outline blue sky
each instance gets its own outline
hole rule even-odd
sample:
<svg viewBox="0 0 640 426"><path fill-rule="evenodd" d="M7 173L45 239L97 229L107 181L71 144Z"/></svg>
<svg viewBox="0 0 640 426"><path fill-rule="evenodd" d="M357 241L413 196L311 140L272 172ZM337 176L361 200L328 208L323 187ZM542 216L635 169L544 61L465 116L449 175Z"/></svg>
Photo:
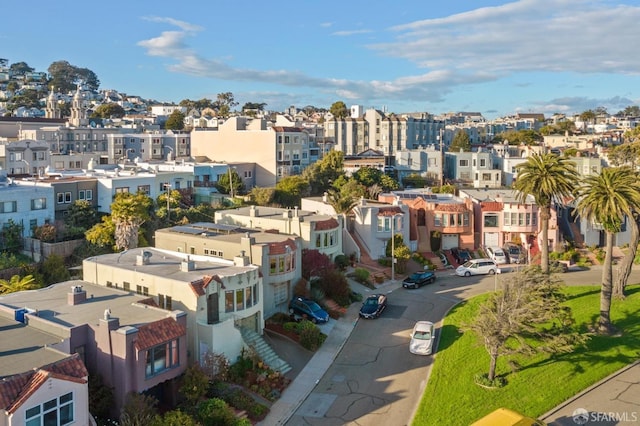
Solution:
<svg viewBox="0 0 640 426"><path fill-rule="evenodd" d="M263 102L272 110L311 105L328 108L336 100L396 112L425 111L435 114L452 111L478 111L488 119L520 112L555 113L576 113L602 106L613 114L627 106L640 104L640 1L526 0L508 2L493 0L409 1L383 2L379 0L267 2L218 0L181 2L175 0L86 2L59 0L55 2L4 2L0 30L0 57L45 71L53 61L63 60L96 73L103 87L164 102L178 102L183 99L216 98L217 93L232 92L241 106L246 102Z"/></svg>

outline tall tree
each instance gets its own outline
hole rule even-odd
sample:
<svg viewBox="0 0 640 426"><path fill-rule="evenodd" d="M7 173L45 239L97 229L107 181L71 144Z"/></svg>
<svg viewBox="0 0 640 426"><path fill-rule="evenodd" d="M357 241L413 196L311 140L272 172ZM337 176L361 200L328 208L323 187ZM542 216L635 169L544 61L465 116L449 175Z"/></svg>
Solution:
<svg viewBox="0 0 640 426"><path fill-rule="evenodd" d="M124 116L125 112L124 108L120 105L116 103L109 103L103 104L98 106L95 110L92 116L106 119L113 118L120 118Z"/></svg>
<svg viewBox="0 0 640 426"><path fill-rule="evenodd" d="M78 84L83 84L88 90L93 91L98 89L100 83L95 73L87 68L80 68L70 64L68 61L61 60L54 62L49 66L48 71L50 78L49 87L53 87L57 90L64 93L76 90Z"/></svg>
<svg viewBox="0 0 640 426"><path fill-rule="evenodd" d="M335 101L331 106L329 110L330 113L337 119L345 118L349 115L349 111L346 105L343 101Z"/></svg>
<svg viewBox="0 0 640 426"><path fill-rule="evenodd" d="M638 246L640 243L640 212L634 211L633 216L629 218L630 234L630 238L629 248L622 260L618 265L618 272L613 287L613 296L619 298L625 298L625 291L635 260L636 255L638 252Z"/></svg>
<svg viewBox="0 0 640 426"><path fill-rule="evenodd" d="M153 205L153 200L144 193L139 192L135 194L129 193L117 193L114 201L111 206L111 218L115 225L115 243L117 248L121 250L126 250L138 247L138 234L143 223L150 218L150 210Z"/></svg>
<svg viewBox="0 0 640 426"><path fill-rule="evenodd" d="M470 138L466 131L462 130L458 130L455 134L453 139L449 147L449 152L458 152L462 150L464 152L471 152L471 145Z"/></svg>
<svg viewBox="0 0 640 426"><path fill-rule="evenodd" d="M572 330L573 320L571 310L562 304L564 297L560 289L560 281L553 276L538 272L536 268L527 268L509 276L503 282L503 289L492 294L486 302L481 305L478 313L471 322L464 325L465 329L475 332L489 354L490 362L487 377L492 383L495 378L498 357L514 354L532 355L541 351L553 353L571 352L575 346L585 342L587 337Z"/></svg>
<svg viewBox="0 0 640 426"><path fill-rule="evenodd" d="M10 65L9 72L10 70L11 75L18 75L23 76L27 73L29 72L33 72L35 69L31 67L25 62L18 62Z"/></svg>
<svg viewBox="0 0 640 426"><path fill-rule="evenodd" d="M592 175L585 178L579 188L577 210L583 219L590 222L599 224L604 228L606 235L606 253L603 267L600 303L600 314L598 322L599 332L608 333L612 332L610 313L613 286L612 271L614 234L620 231L625 216L633 219L633 210L640 211L640 186L638 173L627 167L621 168L604 168L599 175Z"/></svg>
<svg viewBox="0 0 640 426"><path fill-rule="evenodd" d="M518 191L517 198L522 204L526 203L527 196L531 195L540 211L541 253L541 268L544 273L549 273L549 256L548 233L549 221L553 204L564 205L565 198L572 197L575 184L580 179L574 163L566 158L550 153L534 154L525 161L517 166L517 178L513 187Z"/></svg>
<svg viewBox="0 0 640 426"><path fill-rule="evenodd" d="M217 183L216 187L221 193L228 194L232 193L236 195L244 193L245 187L243 181L235 169L231 168L230 173L225 173L220 175ZM233 192L230 191L233 187ZM230 176L231 178L231 184L230 181Z"/></svg>
<svg viewBox="0 0 640 426"><path fill-rule="evenodd" d="M165 129L172 130L183 130L185 126L184 121L186 115L177 109L170 114L165 123Z"/></svg>
<svg viewBox="0 0 640 426"><path fill-rule="evenodd" d="M309 184L303 177L299 175L288 176L279 181L276 185L276 192L274 197L274 201L283 207L287 207L300 206L301 198L309 195Z"/></svg>

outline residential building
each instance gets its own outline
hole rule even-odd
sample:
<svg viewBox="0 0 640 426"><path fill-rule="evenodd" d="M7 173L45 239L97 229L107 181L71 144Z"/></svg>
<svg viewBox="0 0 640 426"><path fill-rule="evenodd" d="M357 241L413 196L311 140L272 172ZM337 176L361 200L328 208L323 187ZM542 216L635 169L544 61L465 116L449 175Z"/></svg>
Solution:
<svg viewBox="0 0 640 426"><path fill-rule="evenodd" d="M435 145L430 145L424 148L401 150L396 151L394 168L398 181L402 182L403 179L412 174L417 174L427 179L434 184L440 184L444 172L443 168L444 152L439 150Z"/></svg>
<svg viewBox="0 0 640 426"><path fill-rule="evenodd" d="M522 245L532 255L538 252L544 243L541 239L539 209L535 203L533 196L528 195L524 203L520 202L516 192L510 189L460 189L460 197L467 197L473 202L476 246L496 246L500 247L507 242L511 242ZM555 250L562 241L562 235L559 224L559 218L555 208L552 208L549 223L547 244L551 252Z"/></svg>
<svg viewBox="0 0 640 426"><path fill-rule="evenodd" d="M231 362L236 360L245 346L241 332L243 327L261 335L264 326L263 307L262 277L258 266L249 264L249 257L239 252L233 261L148 247L87 258L83 262L83 276L85 280L100 286L121 289L139 294L152 299L155 306L171 311L177 309L186 313L187 351L190 362L201 362L208 353L224 354Z"/></svg>
<svg viewBox="0 0 640 426"><path fill-rule="evenodd" d="M299 174L310 164L309 149L310 149L309 136L305 129L300 127L269 126L265 119L244 117L231 117L216 129L194 129L191 133L191 148L193 156L205 156L214 162L222 160L231 163L242 163L251 162L256 163L255 184L261 187L272 187L284 177Z"/></svg>
<svg viewBox="0 0 640 426"><path fill-rule="evenodd" d="M393 235L401 234L405 245L415 252L410 240L408 215L409 217L409 209L404 205L397 203L384 203L362 198L359 203L353 210L353 222L349 224L349 228L353 237L358 244L361 251L366 253L371 259L386 258L386 248L391 243L391 239Z"/></svg>
<svg viewBox="0 0 640 426"><path fill-rule="evenodd" d="M473 209L470 202L451 194L433 194L429 188L415 189L389 192L378 195L380 201L397 203L407 207L409 212L407 224L412 251L417 251L423 253L454 248L475 249L476 245L474 239L474 224Z"/></svg>
<svg viewBox="0 0 640 426"><path fill-rule="evenodd" d="M302 241L300 237L248 229L231 225L224 225L212 223L196 223L157 230L155 234L155 248L230 260L240 253L247 255L251 264L259 266L262 279L262 303L265 319L277 312L288 312L288 301L293 297L293 289L302 276Z"/></svg>
<svg viewBox="0 0 640 426"><path fill-rule="evenodd" d="M22 236L25 237L31 236L34 228L54 221L54 209L55 203L53 188L49 187L38 186L35 181L17 183L12 179L7 177L6 173L0 169L0 227L5 227L12 223L22 226Z"/></svg>
<svg viewBox="0 0 640 426"><path fill-rule="evenodd" d="M372 149L368 149L356 155L345 155L343 159L343 170L347 176L351 176L361 168L365 167L378 170L378 171L383 172L386 170L385 165L385 158L384 153Z"/></svg>
<svg viewBox="0 0 640 426"><path fill-rule="evenodd" d="M2 362L0 366L0 425L7 426L40 425L44 424L88 426L92 424L89 410L88 373L86 368L78 354L69 355L49 347L58 343L59 338L4 316L0 312L0 327L2 334L0 341L0 353L2 353Z"/></svg>
<svg viewBox="0 0 640 426"><path fill-rule="evenodd" d="M470 186L474 188L500 188L502 185L502 171L493 153L482 149L475 152L445 152L445 180L456 183L462 186Z"/></svg>
<svg viewBox="0 0 640 426"><path fill-rule="evenodd" d="M54 196L52 206L54 213L54 219L57 221L64 221L70 206L77 200L89 202L94 209L98 210L98 192L97 179L91 177L79 176L62 176L49 175L33 180L13 180L17 185L29 187L52 188Z"/></svg>
<svg viewBox="0 0 640 426"><path fill-rule="evenodd" d="M14 321L14 327L26 326L25 330L36 330L48 334L53 341L43 343L20 338L15 345L20 345L25 357L15 357L16 369L41 368L40 355L54 350L61 359L77 353L91 374L100 374L106 386L113 387L115 403L112 414L117 415L129 392L150 392L170 398L177 390L176 379L185 371L187 364L186 317L183 311L157 308L147 295L138 295L127 290L95 285L85 281L75 280L56 284L40 289L7 294L0 297L0 318ZM79 408L86 403L79 388L77 394ZM59 383L55 383L59 388L75 396L72 389L68 390ZM67 403L66 399L59 399L59 404Z"/></svg>
<svg viewBox="0 0 640 426"><path fill-rule="evenodd" d="M335 217L298 209L297 205L294 209L278 208L252 205L252 206L220 211L215 212L215 223L260 229L270 232L277 232L283 234L300 236L302 240L303 249L313 249L325 254L332 260L339 254L343 254L341 224Z"/></svg>

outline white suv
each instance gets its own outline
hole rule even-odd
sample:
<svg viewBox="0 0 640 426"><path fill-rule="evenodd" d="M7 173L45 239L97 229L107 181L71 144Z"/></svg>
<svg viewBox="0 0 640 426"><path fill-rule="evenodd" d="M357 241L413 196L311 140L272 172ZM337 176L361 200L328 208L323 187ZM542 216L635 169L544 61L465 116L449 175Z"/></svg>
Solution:
<svg viewBox="0 0 640 426"><path fill-rule="evenodd" d="M493 260L489 259L472 259L459 266L456 270L456 275L461 276L482 275L487 274L491 275L495 274L498 269L497 264Z"/></svg>
<svg viewBox="0 0 640 426"><path fill-rule="evenodd" d="M505 253L502 248L496 247L487 247L486 249L487 253L492 260L499 264L505 264L509 262Z"/></svg>

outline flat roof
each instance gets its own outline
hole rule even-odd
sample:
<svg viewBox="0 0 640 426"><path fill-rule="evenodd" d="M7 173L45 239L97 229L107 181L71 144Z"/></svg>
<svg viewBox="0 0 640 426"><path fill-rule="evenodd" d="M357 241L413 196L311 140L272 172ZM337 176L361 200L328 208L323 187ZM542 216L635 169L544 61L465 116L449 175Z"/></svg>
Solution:
<svg viewBox="0 0 640 426"><path fill-rule="evenodd" d="M0 361L0 378L25 372L66 358L71 356L45 346L62 342L60 338L38 330L19 322L0 317L0 332L3 336L0 340L0 351L2 363Z"/></svg>
<svg viewBox="0 0 640 426"><path fill-rule="evenodd" d="M234 261L206 256L181 253L149 247L128 250L120 253L107 254L88 258L84 262L95 262L121 269L131 270L146 274L172 279L179 282L189 283L201 279L204 275L211 276L217 275L221 277L239 275L258 268L254 265L242 266L235 266ZM188 258L194 262L195 268L191 271L181 271L181 263ZM137 257L145 252L151 255L148 259L148 264L137 265Z"/></svg>
<svg viewBox="0 0 640 426"><path fill-rule="evenodd" d="M98 324L106 309L110 309L111 317L119 319L120 326L131 326L135 327L166 318L169 312L137 303L150 297L129 292L97 285L81 280L71 280L46 287L41 289L17 292L4 295L0 298L0 304L16 309L24 308L37 310L38 317L67 328L88 324ZM67 303L67 296L72 290L72 286L82 286L87 294L87 299L79 304L71 305Z"/></svg>
<svg viewBox="0 0 640 426"><path fill-rule="evenodd" d="M254 208L258 211L257 218L267 218L284 221L296 217L297 212L297 217L304 218L305 222L310 221L323 221L332 218L332 216L324 214L320 214L310 211L298 209L291 209L259 206ZM250 217L250 212L253 206L246 207L243 207L219 211L215 213L223 216L228 215L234 215ZM291 211L291 218L284 218L282 214L288 211Z"/></svg>
<svg viewBox="0 0 640 426"><path fill-rule="evenodd" d="M479 201L498 201L497 198L501 198L502 202L515 203L519 203L517 196L518 192L509 188L499 189L465 189L467 188L459 190L461 194L465 194ZM526 204L534 204L534 200L532 196L528 195Z"/></svg>
<svg viewBox="0 0 640 426"><path fill-rule="evenodd" d="M261 230L242 228L242 232L230 233L222 233L206 231L202 229L194 228L190 225L184 225L165 228L156 230L156 232L165 233L181 233L190 235L204 239L217 240L227 242L234 242L239 244L242 238L246 238L247 234L254 239L256 244L279 242L287 241L289 239L294 239L299 238L295 235L266 232ZM227 225L235 228L235 226Z"/></svg>

